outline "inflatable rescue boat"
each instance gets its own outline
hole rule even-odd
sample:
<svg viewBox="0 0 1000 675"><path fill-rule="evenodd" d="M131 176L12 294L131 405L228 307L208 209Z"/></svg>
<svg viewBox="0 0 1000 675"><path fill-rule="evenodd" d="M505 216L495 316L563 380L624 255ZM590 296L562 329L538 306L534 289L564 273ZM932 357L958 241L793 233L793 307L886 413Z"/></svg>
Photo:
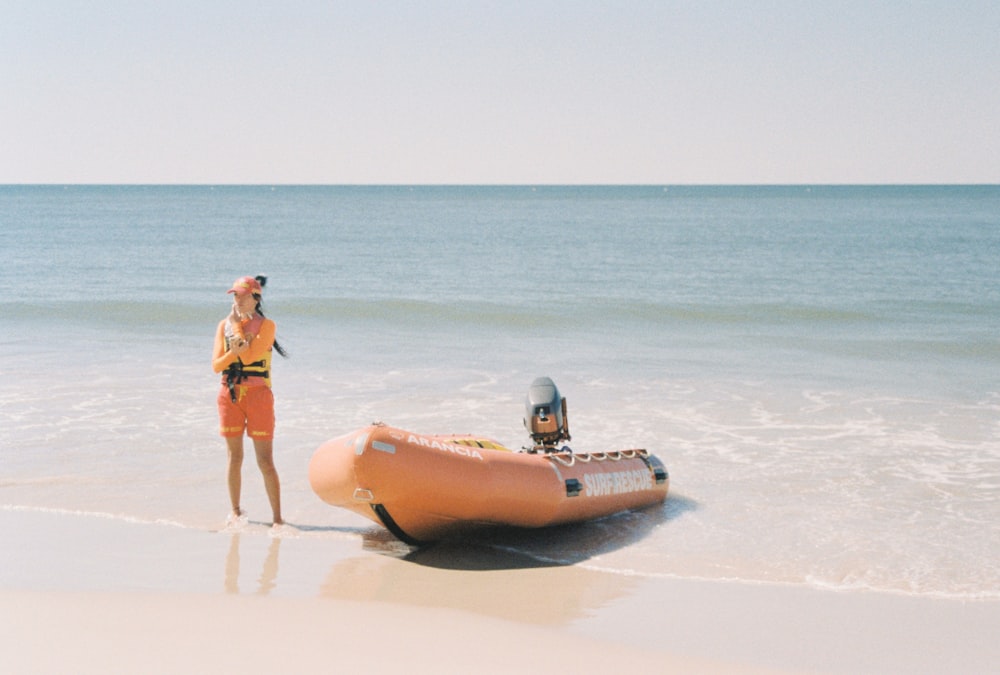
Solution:
<svg viewBox="0 0 1000 675"><path fill-rule="evenodd" d="M538 378L529 389L525 422L536 445L523 451L513 451L490 439L457 435L426 435L376 423L326 442L315 451L308 468L312 490L326 503L351 510L385 526L395 537L414 545L451 537L479 528L498 525L532 528L584 521L664 502L669 488L668 472L660 460L643 448L579 454L557 443L570 440L565 401L549 378Z"/></svg>

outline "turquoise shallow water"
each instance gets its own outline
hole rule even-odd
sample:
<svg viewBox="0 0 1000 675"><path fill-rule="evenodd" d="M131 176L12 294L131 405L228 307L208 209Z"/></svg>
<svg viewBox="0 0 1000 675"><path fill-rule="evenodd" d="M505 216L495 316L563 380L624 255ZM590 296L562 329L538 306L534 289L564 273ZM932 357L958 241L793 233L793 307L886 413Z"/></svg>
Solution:
<svg viewBox="0 0 1000 675"><path fill-rule="evenodd" d="M674 497L662 509L614 518L572 532L509 534L499 543L530 555L564 559L624 574L760 579L965 597L1000 596L996 514L1000 501L1000 293L995 261L1000 245L1000 187L336 187L0 186L0 305L5 358L0 386L0 505L90 513L209 529L218 527L226 508L222 443L215 435L214 378L208 365L213 325L227 311L226 287L240 274L268 273L266 305L292 358L277 361L278 459L285 485L286 517L322 537L324 527L367 528L318 502L305 483L305 464L319 442L376 419L424 432L481 432L517 448L527 441L521 425L523 396L534 376L551 375L569 401L576 446L582 450L643 446L659 454L671 470ZM250 513L268 513L250 466L244 480Z"/></svg>

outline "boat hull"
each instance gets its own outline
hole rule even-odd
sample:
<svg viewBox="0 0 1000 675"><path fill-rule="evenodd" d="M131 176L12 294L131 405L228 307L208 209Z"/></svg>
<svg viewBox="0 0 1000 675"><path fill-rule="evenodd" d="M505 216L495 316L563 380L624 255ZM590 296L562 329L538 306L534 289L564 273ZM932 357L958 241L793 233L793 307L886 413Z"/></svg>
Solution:
<svg viewBox="0 0 1000 675"><path fill-rule="evenodd" d="M589 520L662 502L668 493L669 476L658 458L641 449L589 454L558 453L540 454L513 452L488 439L423 435L379 424L366 427L324 443L315 452L308 467L312 490L326 503L350 510L385 526L401 540L416 544L452 537L475 529L498 525L534 528Z"/></svg>

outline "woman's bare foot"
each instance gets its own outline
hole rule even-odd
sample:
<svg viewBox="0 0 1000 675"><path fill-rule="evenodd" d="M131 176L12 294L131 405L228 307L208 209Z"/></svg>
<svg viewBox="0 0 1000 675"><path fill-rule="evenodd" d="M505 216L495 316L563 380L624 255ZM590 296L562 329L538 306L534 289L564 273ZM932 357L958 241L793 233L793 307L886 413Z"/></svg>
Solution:
<svg viewBox="0 0 1000 675"><path fill-rule="evenodd" d="M227 526L234 526L244 524L248 521L248 518L245 511L241 508L237 507L227 516Z"/></svg>

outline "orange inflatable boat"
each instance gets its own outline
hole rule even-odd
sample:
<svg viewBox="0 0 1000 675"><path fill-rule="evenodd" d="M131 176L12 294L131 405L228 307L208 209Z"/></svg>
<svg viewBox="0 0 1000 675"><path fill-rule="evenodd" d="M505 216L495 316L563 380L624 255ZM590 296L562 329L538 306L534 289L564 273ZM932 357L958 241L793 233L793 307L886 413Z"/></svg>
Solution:
<svg viewBox="0 0 1000 675"><path fill-rule="evenodd" d="M441 436L415 433L377 423L326 442L316 450L308 468L312 490L327 503L353 511L381 524L406 543L418 544L450 537L478 528L501 525L534 528L593 519L662 502L667 497L669 474L660 460L642 448L583 454L543 442L555 439L568 440L564 399L554 415L550 406L524 421L540 444L525 452L514 452L489 439L453 435Z"/></svg>

